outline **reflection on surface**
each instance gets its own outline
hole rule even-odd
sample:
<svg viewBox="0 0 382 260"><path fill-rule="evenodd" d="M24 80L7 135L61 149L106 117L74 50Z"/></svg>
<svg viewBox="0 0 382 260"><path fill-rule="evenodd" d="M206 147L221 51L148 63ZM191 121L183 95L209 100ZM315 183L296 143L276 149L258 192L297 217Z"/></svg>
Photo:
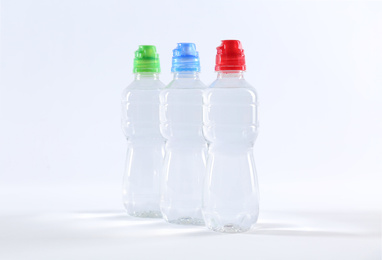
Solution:
<svg viewBox="0 0 382 260"><path fill-rule="evenodd" d="M293 259L307 259L311 250L320 250L319 259L329 259L334 254L341 259L379 259L374 257L380 255L381 231L381 215L377 212L366 212L362 213L352 212L323 213L317 212L261 212L259 221L252 231L241 234L225 234L209 231L204 227L186 226L169 224L160 219L144 219L131 217L121 211L90 211L88 212L21 214L0 216L0 259L52 259L56 256L58 251L67 252L62 259L77 259L69 255L75 253L83 259L108 259L110 253L114 254L114 259L123 256L127 259L143 259L139 256L144 255L148 258L160 254L176 253L180 258L186 251L189 255L189 259L195 259L213 251L215 256L221 259L234 259L228 257L233 249L242 252L244 256L256 252L256 256L263 259L270 254L277 257L286 253L294 254L298 252L300 256ZM296 251L296 244L304 250ZM268 250L279 247L283 250Z"/></svg>

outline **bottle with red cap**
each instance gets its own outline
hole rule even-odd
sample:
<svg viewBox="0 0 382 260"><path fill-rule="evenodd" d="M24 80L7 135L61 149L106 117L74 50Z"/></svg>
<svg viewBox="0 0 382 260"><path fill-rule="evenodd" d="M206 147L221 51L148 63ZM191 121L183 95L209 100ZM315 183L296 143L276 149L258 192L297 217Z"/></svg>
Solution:
<svg viewBox="0 0 382 260"><path fill-rule="evenodd" d="M244 78L244 73L246 69L244 51L239 40L223 40L217 51L215 72L218 72L217 78L203 94L203 134L209 145L209 153L207 165L207 175L205 180L203 196L203 215L206 226L213 231L234 233L248 231L256 222L259 214L258 189L253 150L258 131L257 110L257 95L255 90Z"/></svg>

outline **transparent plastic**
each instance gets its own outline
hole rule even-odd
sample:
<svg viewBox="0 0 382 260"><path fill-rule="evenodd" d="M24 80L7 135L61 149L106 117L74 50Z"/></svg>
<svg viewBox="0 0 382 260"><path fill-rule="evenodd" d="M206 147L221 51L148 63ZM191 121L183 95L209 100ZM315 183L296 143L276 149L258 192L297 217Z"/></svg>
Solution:
<svg viewBox="0 0 382 260"><path fill-rule="evenodd" d="M166 141L166 154L165 156L162 188L161 211L165 220L170 223L179 224L202 225L204 224L201 211L202 201L202 191L206 168L207 144L202 134L203 120L202 115L203 91L207 87L199 80L199 73L195 72L178 72L174 74L174 80L161 92L160 99L161 104L160 109L160 126L161 132Z"/></svg>
<svg viewBox="0 0 382 260"><path fill-rule="evenodd" d="M258 187L253 152L253 147L258 133L257 112L257 95L254 88L247 83L243 76L243 71L226 71L218 73L218 77L204 93L203 116L204 123L203 130L204 135L209 144L209 150L207 166L207 174L204 185L203 196L203 215L207 227L215 231L232 233L248 231L257 220L259 211Z"/></svg>
<svg viewBox="0 0 382 260"><path fill-rule="evenodd" d="M127 157L123 185L123 195L124 205L129 215L137 217L144 217L157 218L161 217L160 206L160 187L162 167L164 156L164 140L160 133L159 124L159 97L161 89L165 86L159 79L159 74L150 72L135 73L135 80L124 90L122 98L122 128L128 142Z"/></svg>

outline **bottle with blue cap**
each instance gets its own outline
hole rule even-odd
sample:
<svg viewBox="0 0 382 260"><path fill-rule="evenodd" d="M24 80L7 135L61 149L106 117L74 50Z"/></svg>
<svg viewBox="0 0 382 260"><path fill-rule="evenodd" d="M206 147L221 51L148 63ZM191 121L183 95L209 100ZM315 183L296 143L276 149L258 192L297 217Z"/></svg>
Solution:
<svg viewBox="0 0 382 260"><path fill-rule="evenodd" d="M160 67L159 56L154 45L140 45L138 49L135 53L134 68L135 80L123 91L122 100L122 128L127 139L128 145L126 163L123 186L123 197L124 205L129 215L137 217L161 218L160 205L160 186L161 180L162 164L164 157L164 140L160 133L159 122L159 98L160 92L165 86L159 79Z"/></svg>
<svg viewBox="0 0 382 260"><path fill-rule="evenodd" d="M203 91L206 87L199 78L200 68L200 63L199 56L194 43L178 43L177 47L173 50L172 65L171 71L173 72L174 78L169 85L162 90L160 96L160 128L162 135L166 140L166 150L163 170L161 203L160 206L163 217L167 222L177 224L200 225L204 225L201 209L202 203L202 190L206 169L207 144L202 134L203 122L203 113L202 109L203 101Z"/></svg>

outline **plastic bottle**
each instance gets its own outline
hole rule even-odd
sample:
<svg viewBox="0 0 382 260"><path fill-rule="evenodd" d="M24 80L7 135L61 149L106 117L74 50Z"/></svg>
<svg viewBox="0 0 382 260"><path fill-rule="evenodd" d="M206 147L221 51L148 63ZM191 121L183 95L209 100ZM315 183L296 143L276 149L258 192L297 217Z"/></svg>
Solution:
<svg viewBox="0 0 382 260"><path fill-rule="evenodd" d="M202 133L203 121L202 116L203 90L207 87L199 80L200 65L198 53L194 43L179 43L173 51L172 66L172 71L174 75L173 81L161 92L160 99L161 104L160 111L160 124L161 132L166 141L166 152L164 164L164 168L162 188L161 211L165 220L170 223L179 224L202 225L204 224L201 211L202 201L202 191L204 178L206 170L206 163L207 145Z"/></svg>
<svg viewBox="0 0 382 260"><path fill-rule="evenodd" d="M203 132L206 139L209 143L209 153L207 165L207 175L205 181L203 197L203 215L207 227L215 231L232 233L248 231L257 220L259 211L257 178L254 161L253 148L258 133L257 110L257 95L255 90L244 78L244 73L246 69L244 51L239 40L224 40L221 45L217 48L216 65L215 69L218 73L217 78L204 93L203 116L204 123Z"/></svg>
<svg viewBox="0 0 382 260"><path fill-rule="evenodd" d="M159 122L159 97L160 91L165 86L159 79L160 68L159 57L156 51L156 47L151 45L140 45L138 50L135 53L134 66L135 80L124 90L122 98L122 128L126 137L128 142L128 146L124 179L123 186L123 195L124 205L129 215L137 217L148 217L157 218L161 217L160 206L160 187L162 167L164 156L164 140L160 133Z"/></svg>

